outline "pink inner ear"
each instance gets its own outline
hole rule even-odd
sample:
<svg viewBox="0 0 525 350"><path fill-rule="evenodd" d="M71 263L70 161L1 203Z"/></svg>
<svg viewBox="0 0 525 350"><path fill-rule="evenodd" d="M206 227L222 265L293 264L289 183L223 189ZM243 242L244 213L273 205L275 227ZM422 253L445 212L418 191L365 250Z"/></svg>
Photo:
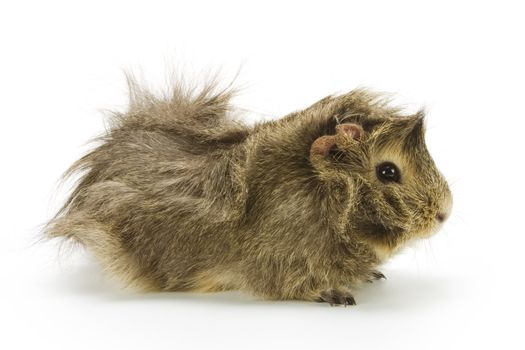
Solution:
<svg viewBox="0 0 525 350"><path fill-rule="evenodd" d="M337 135L342 133L352 137L355 140L361 140L364 131L361 126L356 124L350 123L344 123L336 126L336 131Z"/></svg>
<svg viewBox="0 0 525 350"><path fill-rule="evenodd" d="M313 142L311 146L310 153L311 156L318 155L325 157L329 152L332 147L336 144L336 139L334 135L326 135L318 138Z"/></svg>
<svg viewBox="0 0 525 350"><path fill-rule="evenodd" d="M344 146L348 141L349 136L354 140L358 141L361 140L364 134L364 131L361 126L356 124L350 123L344 123L336 126L336 135L328 135L322 136L318 138L312 143L310 151L310 155L313 156L315 155L324 157L327 156L330 150L334 145L338 144Z"/></svg>

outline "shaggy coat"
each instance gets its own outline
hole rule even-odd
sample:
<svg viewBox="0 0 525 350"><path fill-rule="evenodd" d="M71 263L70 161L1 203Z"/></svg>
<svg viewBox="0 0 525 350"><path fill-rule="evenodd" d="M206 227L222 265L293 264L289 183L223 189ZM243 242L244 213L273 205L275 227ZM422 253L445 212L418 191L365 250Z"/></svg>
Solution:
<svg viewBox="0 0 525 350"><path fill-rule="evenodd" d="M377 95L362 89L338 96L328 96L304 110L292 113L280 119L248 126L232 117L231 92L218 90L210 85L199 91L176 88L165 98L155 96L131 82L131 103L126 113L113 113L107 134L98 139L98 146L75 163L65 175L80 173L81 178L64 206L46 228L47 237L61 237L76 241L89 249L107 271L129 284L149 290L164 291L218 291L238 289L269 299L293 299L326 301L332 304L355 304L350 289L361 281L384 277L376 268L409 240L426 237L436 231L450 211L451 195L446 182L436 167L425 146L422 113L407 116L390 107ZM401 177L394 182L386 182L378 176L378 166L387 162L394 163Z"/></svg>

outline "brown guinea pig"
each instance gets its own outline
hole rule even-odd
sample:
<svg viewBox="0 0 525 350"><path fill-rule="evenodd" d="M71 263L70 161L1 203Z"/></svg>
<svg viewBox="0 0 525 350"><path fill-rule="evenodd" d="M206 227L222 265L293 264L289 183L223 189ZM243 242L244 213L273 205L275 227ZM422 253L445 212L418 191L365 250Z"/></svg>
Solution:
<svg viewBox="0 0 525 350"><path fill-rule="evenodd" d="M387 105L380 96L363 89L337 96L328 96L304 110L292 113L280 119L248 126L232 117L231 92L218 90L211 85L197 92L175 87L166 99L155 96L131 82L131 99L128 111L112 115L109 129L96 148L76 162L65 175L81 172L81 178L63 207L46 227L46 236L72 239L91 250L104 268L130 285L156 291L190 291L209 292L237 289L265 298L325 301L331 304L356 304L350 289L359 282L385 277L376 268L410 240L428 237L438 229L450 214L452 199L447 183L436 167L425 146L423 114L405 115Z"/></svg>

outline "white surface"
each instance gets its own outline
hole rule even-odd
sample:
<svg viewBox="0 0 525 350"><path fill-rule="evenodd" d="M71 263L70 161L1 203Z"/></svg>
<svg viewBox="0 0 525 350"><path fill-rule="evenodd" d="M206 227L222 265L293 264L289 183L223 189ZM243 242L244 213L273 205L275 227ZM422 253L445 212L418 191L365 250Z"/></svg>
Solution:
<svg viewBox="0 0 525 350"><path fill-rule="evenodd" d="M274 3L192 2L186 5L156 2L30 2L20 1L0 4L0 31L1 195L2 215L0 235L0 349L133 349L234 348L260 349L297 344L306 349L349 348L407 349L482 348L523 349L524 286L522 272L525 235L522 218L524 206L524 80L523 11L517 2L393 2L364 2ZM122 69L143 69L145 78L161 90L168 64L192 71L222 66L224 75L231 78L242 65L238 83L245 89L236 102L250 111L246 118L276 117L308 105L327 94L346 91L360 85L398 93L398 101L414 108L424 104L428 111L428 145L439 167L451 182L455 203L453 214L445 229L432 239L406 251L383 268L389 279L356 290L357 307L330 307L325 304L297 302L266 302L235 294L205 295L179 294L139 295L124 291L102 276L97 265L81 252L60 259L56 245L35 242L39 226L52 215L65 193L53 194L58 176L87 149L84 142L103 130L101 110L125 107L126 95Z"/></svg>

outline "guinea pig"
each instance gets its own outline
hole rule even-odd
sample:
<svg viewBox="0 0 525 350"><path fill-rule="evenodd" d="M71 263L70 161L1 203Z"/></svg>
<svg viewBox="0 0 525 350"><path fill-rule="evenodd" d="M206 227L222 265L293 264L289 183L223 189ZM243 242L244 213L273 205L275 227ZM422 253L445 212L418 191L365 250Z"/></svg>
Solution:
<svg viewBox="0 0 525 350"><path fill-rule="evenodd" d="M126 112L112 114L109 127L95 148L72 165L65 175L80 174L80 178L65 204L44 229L48 238L60 237L79 243L91 251L104 269L127 285L150 291L186 291L207 292L239 290L267 299L322 301L332 304L354 305L352 290L361 282L385 277L377 268L407 243L430 236L438 230L450 214L452 198L447 182L438 170L425 145L423 112L407 115L389 105L381 95L362 89L326 97L307 108L275 120L256 123L250 126L236 118L231 102L232 92L207 85L200 90L175 88L167 96L159 97L131 82L130 104Z"/></svg>

